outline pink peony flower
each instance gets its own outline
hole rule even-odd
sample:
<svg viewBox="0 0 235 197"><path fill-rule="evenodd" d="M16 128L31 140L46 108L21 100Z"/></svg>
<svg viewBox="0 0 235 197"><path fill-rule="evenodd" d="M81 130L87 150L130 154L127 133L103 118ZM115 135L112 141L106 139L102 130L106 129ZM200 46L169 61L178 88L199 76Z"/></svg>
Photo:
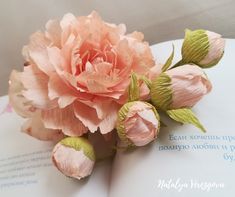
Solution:
<svg viewBox="0 0 235 197"><path fill-rule="evenodd" d="M149 143L155 139L159 130L160 125L159 120L159 116L157 112L153 106L151 104L139 101L133 101L135 102L130 102L126 104L120 109L119 114L117 130L118 130L118 134L121 140L128 145L143 146Z"/></svg>
<svg viewBox="0 0 235 197"><path fill-rule="evenodd" d="M122 104L126 102L126 92L130 82L130 73L134 72L141 75L146 75L154 64L153 58L148 43L143 42L143 34L138 32L130 34L125 34L126 29L124 24L116 25L104 22L96 12L92 12L89 16L76 17L71 14L66 14L61 21L52 20L47 23L45 32L36 32L31 36L29 44L23 48L23 54L26 61L24 69L21 75L21 82L24 88L22 94L26 100L30 101L31 105L37 109L40 109L40 117L46 129L60 130L65 134L71 136L80 136L88 131L94 132L99 129L102 134L106 134L114 129L117 118L117 113ZM146 88L142 88L144 97L148 97Z"/></svg>
<svg viewBox="0 0 235 197"><path fill-rule="evenodd" d="M170 109L176 109L186 107L191 107L195 105L202 97L210 92L212 88L212 86L209 80L201 68L195 65L184 65L169 70L163 73L155 79L153 81L151 91L151 99L154 105L160 108L165 110Z"/></svg>
<svg viewBox="0 0 235 197"><path fill-rule="evenodd" d="M61 172L67 176L79 179L86 177L90 175L93 169L95 162L95 157L93 148L91 144L84 138L69 137L62 140L54 147L52 155L52 160L54 164Z"/></svg>

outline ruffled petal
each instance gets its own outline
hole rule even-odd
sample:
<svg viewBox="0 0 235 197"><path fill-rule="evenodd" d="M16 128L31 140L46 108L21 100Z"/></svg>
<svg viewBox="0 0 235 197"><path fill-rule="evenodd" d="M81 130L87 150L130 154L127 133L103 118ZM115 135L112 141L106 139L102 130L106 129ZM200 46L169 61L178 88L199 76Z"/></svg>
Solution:
<svg viewBox="0 0 235 197"><path fill-rule="evenodd" d="M116 106L115 104L111 106L110 107L110 108L107 116L101 121L99 125L100 131L102 134L106 134L110 132L115 128L117 120L118 112L119 108L117 104Z"/></svg>
<svg viewBox="0 0 235 197"><path fill-rule="evenodd" d="M29 100L28 100L23 96L22 91L24 88L22 83L21 80L22 73L13 70L10 75L9 86L9 101L11 105L14 109L16 113L23 117L31 117L34 113L36 110L36 108L32 106L32 105Z"/></svg>
<svg viewBox="0 0 235 197"><path fill-rule="evenodd" d="M75 93L73 89L66 84L65 83L58 75L57 73L54 73L50 75L50 77L48 85L48 93L49 97L51 100L57 98L58 98L58 104L60 108L63 108L69 105L74 101L77 99L76 93Z"/></svg>
<svg viewBox="0 0 235 197"><path fill-rule="evenodd" d="M40 140L49 141L57 141L61 140L64 136L62 132L60 130L56 129L57 130L45 128L42 121L40 116L40 112L37 112L22 125L21 130L31 136L36 138Z"/></svg>
<svg viewBox="0 0 235 197"><path fill-rule="evenodd" d="M56 108L49 110L43 110L42 113L42 120L46 128L53 129L60 129L65 135L72 136L80 136L87 132L88 131L87 127L82 124L82 123L79 119L75 117L73 105L71 105L62 109L58 108Z"/></svg>
<svg viewBox="0 0 235 197"><path fill-rule="evenodd" d="M95 109L89 106L77 101L75 101L74 104L74 108L75 116L93 133L97 130L100 122L100 118L99 120Z"/></svg>
<svg viewBox="0 0 235 197"><path fill-rule="evenodd" d="M30 100L35 107L40 108L46 109L51 108L56 106L56 104L55 100L53 100L51 101L48 96L48 76L41 71L35 66L34 65L31 65L24 67L24 72L22 72L22 75L21 80L25 89L27 90L23 91L23 94L27 100Z"/></svg>
<svg viewBox="0 0 235 197"><path fill-rule="evenodd" d="M60 22L57 20L49 20L46 24L46 33L45 31L46 36L50 39L53 44L54 45L58 47L61 47L61 31L62 31L60 26Z"/></svg>
<svg viewBox="0 0 235 197"><path fill-rule="evenodd" d="M46 48L50 45L51 41L47 38L46 37L44 33L40 32L37 32L33 34L30 39L30 44L24 47L23 50L23 54L25 57L27 61L31 61L38 66L38 68L42 71L47 74L50 74L53 70L54 72L54 68L51 64L48 58L48 54Z"/></svg>

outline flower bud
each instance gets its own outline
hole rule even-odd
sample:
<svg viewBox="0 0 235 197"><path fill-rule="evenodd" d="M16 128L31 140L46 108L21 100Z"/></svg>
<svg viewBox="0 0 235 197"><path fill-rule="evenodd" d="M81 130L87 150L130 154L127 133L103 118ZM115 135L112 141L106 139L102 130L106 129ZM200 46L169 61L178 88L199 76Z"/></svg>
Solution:
<svg viewBox="0 0 235 197"><path fill-rule="evenodd" d="M169 70L163 73L152 81L151 92L150 91L151 99L152 103L157 107L163 110L174 109L184 108L184 107L188 108L193 106L205 95L210 92L212 86L210 82L205 74L201 68L195 65L182 65L184 66L177 67Z"/></svg>
<svg viewBox="0 0 235 197"><path fill-rule="evenodd" d="M133 101L135 102L130 102L125 104L120 110L118 114L118 124L117 128L118 134L121 140L125 145L130 146L143 146L149 143L155 139L158 133L160 127L159 116L155 108L150 104L145 102L139 101Z"/></svg>
<svg viewBox="0 0 235 197"><path fill-rule="evenodd" d="M82 137L67 137L62 140L54 147L52 155L52 159L54 164L64 175L78 179L80 179L86 177L90 175L93 169L95 161L95 155L93 147L88 140Z"/></svg>
<svg viewBox="0 0 235 197"><path fill-rule="evenodd" d="M192 30L186 30L184 42L182 48L182 62L185 63L194 63L198 65L203 68L208 68L213 66L217 64L222 57L224 52L225 42L225 41L221 36L221 35L214 32L203 30L199 29L201 30L190 31Z"/></svg>

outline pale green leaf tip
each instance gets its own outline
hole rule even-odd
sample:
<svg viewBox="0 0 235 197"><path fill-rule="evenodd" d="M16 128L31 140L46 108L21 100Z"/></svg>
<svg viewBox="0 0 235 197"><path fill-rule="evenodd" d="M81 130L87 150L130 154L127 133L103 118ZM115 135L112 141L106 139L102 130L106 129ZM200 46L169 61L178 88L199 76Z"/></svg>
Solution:
<svg viewBox="0 0 235 197"><path fill-rule="evenodd" d="M169 70L167 69L171 66L174 56L174 44L172 44L172 52L168 59L167 60L162 68L162 72L165 72L167 70Z"/></svg>

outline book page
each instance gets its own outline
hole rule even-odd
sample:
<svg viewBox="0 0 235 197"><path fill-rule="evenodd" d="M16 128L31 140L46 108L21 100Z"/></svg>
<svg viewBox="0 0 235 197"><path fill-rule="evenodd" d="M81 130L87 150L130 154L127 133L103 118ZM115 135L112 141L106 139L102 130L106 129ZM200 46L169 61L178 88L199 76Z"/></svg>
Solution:
<svg viewBox="0 0 235 197"><path fill-rule="evenodd" d="M37 197L47 196L54 197L84 197L91 196L104 197L108 195L109 178L111 165L110 161L101 162L97 164L91 176L83 180L76 180L65 176L58 171L53 165L51 161L51 152L53 147L52 143L40 141L20 132L20 127L23 121L24 120L14 113L7 105L8 101L7 97L1 97L0 100L0 197L32 196Z"/></svg>
<svg viewBox="0 0 235 197"><path fill-rule="evenodd" d="M130 196L141 197L145 196L152 197L171 197L186 196L197 197L232 196L235 192L234 182L235 172L235 126L234 122L235 118L235 109L234 105L235 97L234 89L235 79L234 75L235 71L234 63L235 41L227 39L225 53L223 58L219 64L214 68L205 70L213 86L212 92L201 100L193 109L197 116L205 127L207 131L205 134L193 126L174 123L164 116L163 121L169 126L161 128L159 137L155 142L148 146L140 148L131 152L119 152L116 157L112 170L112 182L110 192L110 196L115 197L125 197ZM170 55L172 41L154 46L152 49L157 58L162 56L162 62ZM175 46L178 53L176 59L179 59L181 45L182 41L174 41Z"/></svg>

